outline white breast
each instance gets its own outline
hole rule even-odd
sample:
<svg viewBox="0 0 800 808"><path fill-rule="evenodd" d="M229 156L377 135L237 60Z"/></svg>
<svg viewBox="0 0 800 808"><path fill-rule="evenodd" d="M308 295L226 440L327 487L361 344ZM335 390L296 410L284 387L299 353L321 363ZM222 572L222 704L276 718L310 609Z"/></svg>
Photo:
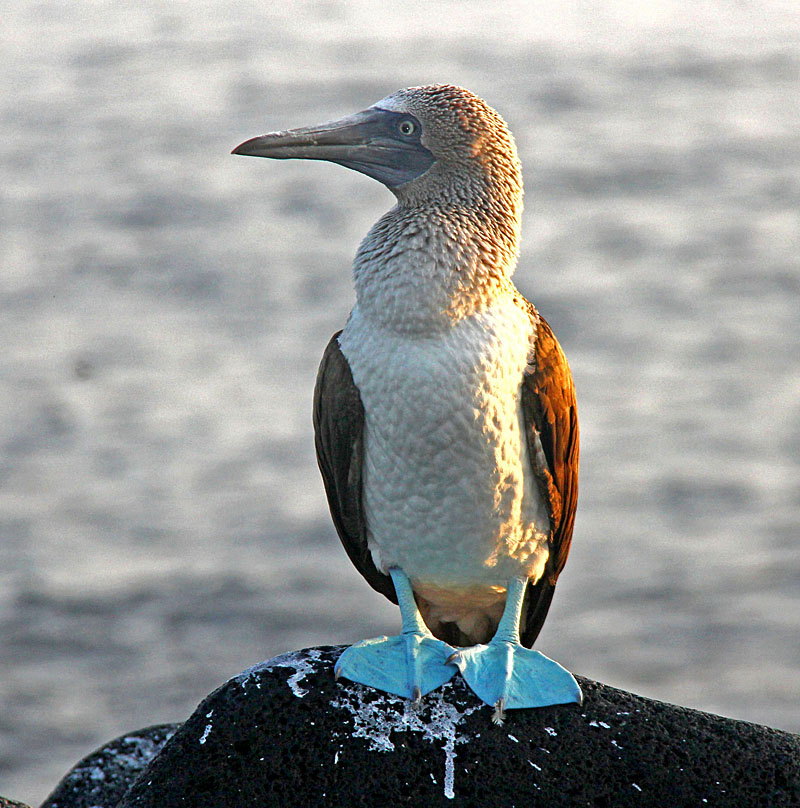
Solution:
<svg viewBox="0 0 800 808"><path fill-rule="evenodd" d="M339 340L364 404L366 434L364 494L369 546L378 569L400 566L409 576L418 592L445 590L503 591L509 578L522 574L538 579L547 557L548 516L529 467L526 443L521 429L520 388L532 335L530 317L508 297L455 323L450 329L426 335L397 333L378 324L356 306Z"/></svg>

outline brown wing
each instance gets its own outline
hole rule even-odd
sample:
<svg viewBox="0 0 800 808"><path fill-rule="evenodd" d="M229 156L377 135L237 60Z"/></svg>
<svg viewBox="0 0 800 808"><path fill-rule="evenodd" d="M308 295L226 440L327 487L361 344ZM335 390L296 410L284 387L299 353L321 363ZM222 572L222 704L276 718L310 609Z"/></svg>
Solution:
<svg viewBox="0 0 800 808"><path fill-rule="evenodd" d="M542 578L535 584L529 584L524 607L525 622L521 635L523 644L530 648L539 633L547 615L556 582L566 562L571 542L578 491L579 432L574 385L567 361L549 325L531 306L531 315L536 327L536 338L523 379L521 394L522 411L530 458L539 489L548 505L551 528L549 544L550 554Z"/></svg>
<svg viewBox="0 0 800 808"><path fill-rule="evenodd" d="M317 459L322 474L330 510L336 530L349 557L360 573L374 589L396 603L396 594L390 577L380 573L375 566L367 545L366 521L363 510L362 477L364 442L364 411L359 391L353 381L350 367L339 346L337 332L331 339L322 358L317 377L314 395L313 418Z"/></svg>

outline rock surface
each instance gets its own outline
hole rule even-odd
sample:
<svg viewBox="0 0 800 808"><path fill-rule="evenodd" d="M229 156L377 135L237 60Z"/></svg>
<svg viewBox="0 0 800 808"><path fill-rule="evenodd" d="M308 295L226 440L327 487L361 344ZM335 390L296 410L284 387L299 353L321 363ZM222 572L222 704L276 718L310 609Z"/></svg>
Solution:
<svg viewBox="0 0 800 808"><path fill-rule="evenodd" d="M23 803L1 796L0 797L0 808L30 808L27 804Z"/></svg>
<svg viewBox="0 0 800 808"><path fill-rule="evenodd" d="M580 677L585 704L509 712L504 726L492 725L490 708L481 704L458 677L424 699L421 707L346 681L334 683L332 667L342 648L324 647L282 655L242 673L211 694L155 756L119 804L118 808L137 808L343 805L352 806L418 805L501 806L713 806L786 808L800 804L800 736L646 699Z"/></svg>
<svg viewBox="0 0 800 808"><path fill-rule="evenodd" d="M162 724L127 734L110 742L86 757L73 767L40 808L114 808L149 761L153 759L172 735L180 728L181 724Z"/></svg>

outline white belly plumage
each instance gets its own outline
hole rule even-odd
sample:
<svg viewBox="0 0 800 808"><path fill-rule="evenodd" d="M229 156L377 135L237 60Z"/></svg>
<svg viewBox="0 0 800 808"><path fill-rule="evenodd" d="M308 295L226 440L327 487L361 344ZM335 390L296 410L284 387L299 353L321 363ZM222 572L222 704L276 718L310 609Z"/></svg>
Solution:
<svg viewBox="0 0 800 808"><path fill-rule="evenodd" d="M450 599L458 612L466 595L474 604L503 597L508 579L521 574L538 580L547 557L548 515L529 466L526 442L521 430L520 387L531 335L530 317L509 299L459 321L446 331L425 335L402 335L378 326L355 307L339 340L364 404L366 437L363 485L369 546L378 569L401 568L410 578L418 594L445 607Z"/></svg>

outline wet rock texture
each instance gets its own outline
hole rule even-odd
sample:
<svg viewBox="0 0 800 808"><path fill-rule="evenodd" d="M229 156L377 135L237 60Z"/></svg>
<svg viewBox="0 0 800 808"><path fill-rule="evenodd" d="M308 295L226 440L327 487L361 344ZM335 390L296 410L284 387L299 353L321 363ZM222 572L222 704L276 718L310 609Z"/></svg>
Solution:
<svg viewBox="0 0 800 808"><path fill-rule="evenodd" d="M334 683L333 666L342 648L324 647L283 655L246 671L211 694L152 758L116 808L190 806L233 807L315 805L380 806L390 805L529 806L728 806L732 808L797 806L800 802L800 736L649 700L579 677L585 696L584 704L510 712L503 727L492 725L490 708L480 703L457 676L416 708L407 701L348 682ZM92 756L102 770L104 749ZM86 801L69 805L113 805ZM47 808L63 804L49 800Z"/></svg>

